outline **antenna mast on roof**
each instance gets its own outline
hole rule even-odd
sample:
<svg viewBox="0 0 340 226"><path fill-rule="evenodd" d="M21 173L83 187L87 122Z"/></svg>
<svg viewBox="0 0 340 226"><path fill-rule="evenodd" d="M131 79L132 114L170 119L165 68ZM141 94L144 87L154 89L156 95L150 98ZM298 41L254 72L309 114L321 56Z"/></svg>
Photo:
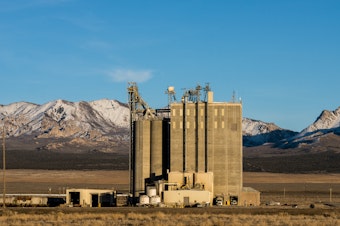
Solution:
<svg viewBox="0 0 340 226"><path fill-rule="evenodd" d="M206 83L206 86L203 88L204 92L204 102L207 102L207 94L210 90L211 92L210 83Z"/></svg>
<svg viewBox="0 0 340 226"><path fill-rule="evenodd" d="M232 102L235 103L236 101L236 93L234 89L232 96Z"/></svg>
<svg viewBox="0 0 340 226"><path fill-rule="evenodd" d="M202 88L200 85L197 85L195 89L190 89L185 91L183 96L182 99L186 99L184 100L192 102L197 103L201 101L200 97L201 95L200 90L201 92Z"/></svg>

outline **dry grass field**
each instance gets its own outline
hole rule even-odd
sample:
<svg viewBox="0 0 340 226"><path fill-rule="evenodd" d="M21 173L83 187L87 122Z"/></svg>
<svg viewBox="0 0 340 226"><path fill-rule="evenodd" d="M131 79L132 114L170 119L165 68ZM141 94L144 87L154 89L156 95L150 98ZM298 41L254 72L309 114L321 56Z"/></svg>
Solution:
<svg viewBox="0 0 340 226"><path fill-rule="evenodd" d="M340 202L340 174L286 174L272 173L250 172L244 172L243 176L244 186L253 187L261 192L261 200L263 204L272 201L283 203L307 204L319 202ZM109 189L113 188L122 192L128 192L128 180L129 176L128 171L111 170L113 171L105 170L80 171L78 170L36 170L12 169L6 171L6 189L7 193L20 193L24 194L31 193L47 193L49 192L57 194L64 193L66 188L105 188ZM2 192L3 186L0 182L0 188Z"/></svg>
<svg viewBox="0 0 340 226"><path fill-rule="evenodd" d="M270 173L248 172L244 172L244 186L253 187L261 192L261 202L265 204L272 201L279 202L282 204L300 204L309 205L312 203L316 203L335 202L340 203L340 174L290 174Z"/></svg>
<svg viewBox="0 0 340 226"><path fill-rule="evenodd" d="M340 174L282 174L266 173L244 172L244 185L252 187L261 191L261 200L263 204L273 201L288 205L275 206L247 207L223 207L172 209L168 208L62 208L8 208L0 211L0 225L245 225L340 225L340 208L327 206L323 204L330 201L340 204ZM83 171L70 170L66 171L54 170L18 170L6 170L6 183L7 193L48 193L63 193L65 188L114 188L120 191L128 191L128 171L111 171L107 170ZM297 208L292 208L291 204L297 204ZM310 208L311 203L315 204L315 208ZM330 188L332 188L332 195L330 198ZM2 183L0 189L2 190Z"/></svg>
<svg viewBox="0 0 340 226"><path fill-rule="evenodd" d="M17 169L13 170L6 170L6 189L7 193L41 193L46 194L49 192L57 194L64 193L66 188L102 188L113 189L124 191L128 191L128 171L119 171L97 170L93 171L65 170L34 170ZM0 187L2 190L2 183Z"/></svg>
<svg viewBox="0 0 340 226"><path fill-rule="evenodd" d="M310 226L329 225L340 225L339 209L319 210L312 209L304 210L293 209L286 210L261 208L257 209L247 208L249 209L231 208L202 208L180 209L154 208L57 208L44 209L34 208L1 210L0 225L21 225L34 226L75 225L83 226L92 225L167 225L174 225L179 226L192 225L213 226L211 225L222 226L227 225L240 226L259 225L263 226L270 225L306 225Z"/></svg>

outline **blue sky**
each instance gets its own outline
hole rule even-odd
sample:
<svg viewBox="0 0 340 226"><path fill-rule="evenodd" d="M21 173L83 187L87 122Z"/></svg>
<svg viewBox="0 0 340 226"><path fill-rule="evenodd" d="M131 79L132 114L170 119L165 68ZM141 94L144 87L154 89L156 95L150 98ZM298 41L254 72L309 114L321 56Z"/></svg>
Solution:
<svg viewBox="0 0 340 226"><path fill-rule="evenodd" d="M184 89L194 88L198 83L203 87L208 81L214 93L214 101L230 101L233 93L242 98L243 106L243 116L268 122L273 122L283 128L299 131L310 125L324 109L333 110L340 106L340 1L286 0L221 1L183 0L174 1L156 0L120 0L115 1L109 0L0 0L0 104L24 101L42 104L52 100L61 99L72 101L88 101L106 98L127 102L127 81L137 81L142 98L154 109L167 105L166 87L175 86L177 99L181 97Z"/></svg>

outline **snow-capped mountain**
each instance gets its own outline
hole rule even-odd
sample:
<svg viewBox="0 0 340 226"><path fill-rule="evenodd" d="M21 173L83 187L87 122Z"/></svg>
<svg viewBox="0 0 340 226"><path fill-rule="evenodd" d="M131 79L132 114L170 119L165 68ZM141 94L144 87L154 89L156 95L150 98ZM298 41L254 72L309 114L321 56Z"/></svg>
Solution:
<svg viewBox="0 0 340 226"><path fill-rule="evenodd" d="M0 105L0 127L6 122L6 136L11 138L26 136L34 137L34 139L44 138L51 139L58 139L60 140L47 143L45 148L50 149L58 147L62 148L68 145L85 145L100 146L98 142L109 147L113 143L127 145L129 140L129 110L127 104L114 100L104 99L100 100L88 102L83 101L79 102L71 102L63 100L58 100L49 102L42 105L24 102L13 103L8 105ZM340 107L333 111L324 110L316 120L315 122L299 133L289 130L281 128L275 124L247 118L243 118L242 124L243 132L243 144L247 147L258 146L269 143L273 144L277 147L290 148L305 144L313 143L328 133L340 134ZM59 141L63 138L68 139L67 141Z"/></svg>
<svg viewBox="0 0 340 226"><path fill-rule="evenodd" d="M247 118L243 118L242 123L242 131L244 136L253 136L262 134L269 133L275 130L282 130L282 129L273 123L269 123L258 120L251 119Z"/></svg>
<svg viewBox="0 0 340 226"><path fill-rule="evenodd" d="M327 110L323 110L321 114L317 118L314 122L299 133L288 140L288 142L283 146L288 147L298 147L304 145L314 144L320 142L321 139L325 140L326 139L330 139L332 136L332 140L327 143L339 143L333 140L336 139L338 139L340 134L340 106L336 110L332 111ZM340 150L340 145L338 145L338 146Z"/></svg>
<svg viewBox="0 0 340 226"><path fill-rule="evenodd" d="M78 149L86 149L105 151L114 151L127 144L129 138L129 134L127 130L129 123L129 110L127 105L115 100L102 99L97 101L87 102L83 101L79 102L70 102L63 100L52 101L42 105L40 105L24 102L20 102L7 105L0 105L0 123L1 129L4 122L6 125L6 136L12 140L16 145L20 142L20 148L24 149L28 143L34 143L37 149L71 150ZM25 137L24 140L19 138Z"/></svg>
<svg viewBox="0 0 340 226"><path fill-rule="evenodd" d="M63 100L57 100L40 105L24 102L19 102L4 106L0 106L0 111L1 125L6 120L7 135L17 137L17 136L34 134L38 136L50 136L61 137L70 136L79 137L86 136L91 132L99 132L102 134L108 134L119 128L127 128L129 123L127 106L115 100L102 99L97 101L87 102L70 102Z"/></svg>
<svg viewBox="0 0 340 226"><path fill-rule="evenodd" d="M317 118L314 122L299 133L288 130L283 129L279 127L272 123L268 123L256 120L244 118L243 123L244 146L254 146L261 145L267 143L274 143L276 147L287 148L293 148L300 147L304 145L314 144L319 142L320 144L320 139L328 138L332 137L332 141L328 142L335 143L337 142L333 140L340 138L339 136L329 136L333 134L338 135L340 134L340 107L333 111L323 110L322 112Z"/></svg>
<svg viewBox="0 0 340 226"><path fill-rule="evenodd" d="M308 133L311 133L322 130L331 130L340 127L340 107L333 111L324 110L319 116L314 123L309 126L302 131L299 135L299 136L304 135Z"/></svg>
<svg viewBox="0 0 340 226"><path fill-rule="evenodd" d="M0 119L6 119L7 136L18 137L24 135L34 135L40 138L51 138L70 137L74 138L78 137L85 138L97 138L103 135L107 135L120 128L127 130L129 126L129 110L127 105L114 100L104 99L90 102L71 102L63 100L52 101L42 105L24 102L19 102L4 106L0 106ZM244 118L242 123L245 140L245 145L259 145L270 142L272 143L287 137L294 135L292 131L282 129L273 123L268 123L252 119Z"/></svg>
<svg viewBox="0 0 340 226"><path fill-rule="evenodd" d="M242 123L243 141L243 145L246 146L256 146L268 143L276 143L288 138L289 138L297 134L298 133L290 130L283 129L279 127L273 123L269 123L257 120L247 118L243 118Z"/></svg>

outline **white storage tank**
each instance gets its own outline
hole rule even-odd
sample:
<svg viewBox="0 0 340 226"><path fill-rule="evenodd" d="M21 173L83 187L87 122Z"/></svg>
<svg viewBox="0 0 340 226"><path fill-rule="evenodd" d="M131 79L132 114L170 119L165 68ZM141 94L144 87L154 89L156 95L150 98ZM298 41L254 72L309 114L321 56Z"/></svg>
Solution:
<svg viewBox="0 0 340 226"><path fill-rule="evenodd" d="M156 195L157 196L152 196L150 199L150 204L153 205L159 205L161 203L161 199L160 196Z"/></svg>
<svg viewBox="0 0 340 226"><path fill-rule="evenodd" d="M173 93L175 90L174 86L169 86L168 88L168 92L171 93Z"/></svg>
<svg viewBox="0 0 340 226"><path fill-rule="evenodd" d="M152 197L157 195L157 192L156 187L151 186L147 186L147 190L146 188L147 192L147 196Z"/></svg>
<svg viewBox="0 0 340 226"><path fill-rule="evenodd" d="M140 205L147 205L150 203L150 199L149 196L145 195L142 195L139 197L139 201Z"/></svg>

